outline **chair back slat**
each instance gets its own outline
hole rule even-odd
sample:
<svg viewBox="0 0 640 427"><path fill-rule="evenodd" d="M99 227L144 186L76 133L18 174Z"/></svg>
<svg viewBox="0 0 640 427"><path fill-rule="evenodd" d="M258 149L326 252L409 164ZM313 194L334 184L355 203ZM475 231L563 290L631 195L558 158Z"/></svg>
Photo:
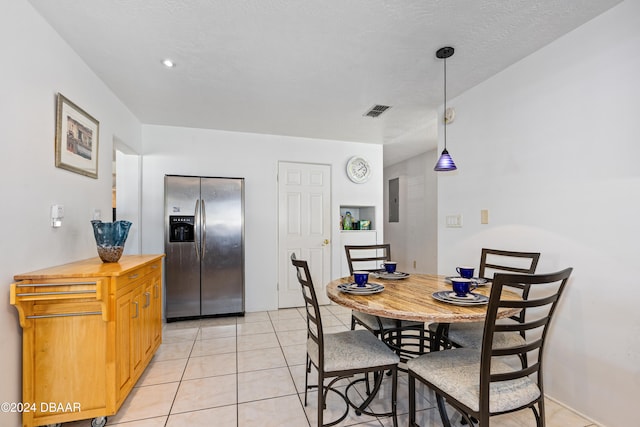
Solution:
<svg viewBox="0 0 640 427"><path fill-rule="evenodd" d="M540 256L540 252L527 252L502 250L486 248L482 248L480 265L478 277L492 281L496 273L509 273L534 274L536 270ZM528 299L529 290L529 286L525 284L515 282L509 285L512 289L517 291L524 300ZM511 319L516 321L521 322L525 315L524 309L517 315L512 316Z"/></svg>
<svg viewBox="0 0 640 427"><path fill-rule="evenodd" d="M537 329L545 325L548 319L545 317L535 321L519 323L504 323L497 324L495 328L495 332L522 332Z"/></svg>
<svg viewBox="0 0 640 427"><path fill-rule="evenodd" d="M528 353L532 351L537 350L542 346L542 340L538 339L537 340L529 342L523 345L508 347L493 348L492 355L496 357L514 356L518 356L524 353Z"/></svg>
<svg viewBox="0 0 640 427"><path fill-rule="evenodd" d="M347 261L350 273L352 275L354 271L377 271L381 269L380 263L391 260L390 244L377 244L373 245L345 245L345 249Z"/></svg>
<svg viewBox="0 0 640 427"><path fill-rule="evenodd" d="M527 377L538 372L539 368L539 364L537 363L525 368L520 370L516 372L492 374L490 377L492 382L499 382L508 381L520 378Z"/></svg>
<svg viewBox="0 0 640 427"><path fill-rule="evenodd" d="M540 252L525 252L511 251L483 248L481 252L481 259L479 273L479 277L492 280L495 273L503 272L511 273L534 274L540 257Z"/></svg>
<svg viewBox="0 0 640 427"><path fill-rule="evenodd" d="M491 382L501 382L515 380L535 374L542 396L543 392L541 372L542 368L544 344L548 329L559 300L571 275L572 267L555 273L534 275L530 274L497 273L493 279L485 323L481 352L480 395L480 407L489 408L489 392ZM506 300L501 299L502 292L505 287L511 288L515 284L519 284L529 289L528 297L520 301ZM497 317L498 311L505 308L521 308L526 315L522 316L518 323L510 324L501 322ZM496 333L519 331L524 339L524 343L508 347L493 338ZM513 368L507 372L492 370L492 365L498 361L504 363L508 356L516 356L522 360L529 360L528 364L507 363ZM535 329L536 333L523 333ZM531 360L534 353L536 360Z"/></svg>

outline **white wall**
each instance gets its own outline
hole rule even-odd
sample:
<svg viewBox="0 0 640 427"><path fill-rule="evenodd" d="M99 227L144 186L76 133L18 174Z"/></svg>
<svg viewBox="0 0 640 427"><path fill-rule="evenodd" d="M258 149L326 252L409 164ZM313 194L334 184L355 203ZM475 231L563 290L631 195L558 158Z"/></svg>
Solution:
<svg viewBox="0 0 640 427"><path fill-rule="evenodd" d="M382 147L378 145L210 130L144 125L143 130L143 173L142 252L162 252L164 247L164 174L207 176L245 177L245 264L246 312L277 309L278 251L278 212L277 181L278 161L327 164L331 165L332 183L332 277L340 277L340 258L344 251L339 245L340 205L374 205L378 207L375 222L382 225ZM355 184L348 180L345 170L347 161L356 154L368 158L374 171L372 177L366 184Z"/></svg>
<svg viewBox="0 0 640 427"><path fill-rule="evenodd" d="M399 262L398 271L435 274L437 269L437 175L433 168L439 155L434 149L404 161L384 168L384 227L385 243L391 243L392 257ZM399 178L400 195L399 216L399 221L390 224L388 214L389 180Z"/></svg>
<svg viewBox="0 0 640 427"><path fill-rule="evenodd" d="M116 200L117 198L116 220L127 220L132 223L127 238L124 254L141 254L141 235L140 231L142 227L141 220L141 170L142 158L137 154L128 153L125 151L121 151L122 147L118 147L116 151ZM112 218L112 212L109 212L108 218ZM111 219L103 219L103 221L111 221Z"/></svg>
<svg viewBox="0 0 640 427"><path fill-rule="evenodd" d="M478 263L481 246L518 250L539 250L542 254L537 272L549 272L571 266L575 269L551 331L546 356L545 392L602 424L612 427L633 424L640 390L640 280L633 270L639 261L640 213L640 119L640 1L627 1L450 102L457 110L456 120L448 129L448 146L459 170L439 175L439 272L449 274L457 263ZM463 229L443 228L444 216L455 212L464 214ZM489 225L480 225L480 209L489 209Z"/></svg>
<svg viewBox="0 0 640 427"><path fill-rule="evenodd" d="M9 286L14 275L76 260L97 256L90 220L94 209L100 209L104 218L111 218L111 153L114 134L134 147L140 147L140 124L110 91L25 1L3 2L0 18L0 48L3 58L2 77L0 81L0 181L2 237L0 249L0 334L2 341L0 364L3 368L0 390L0 402L21 402L21 333L15 308L9 304ZM54 167L55 96L59 91L98 120L100 124L99 135L98 180ZM65 216L62 228L54 229L50 226L49 212L51 204L64 204ZM20 414L0 413L0 426L20 425Z"/></svg>

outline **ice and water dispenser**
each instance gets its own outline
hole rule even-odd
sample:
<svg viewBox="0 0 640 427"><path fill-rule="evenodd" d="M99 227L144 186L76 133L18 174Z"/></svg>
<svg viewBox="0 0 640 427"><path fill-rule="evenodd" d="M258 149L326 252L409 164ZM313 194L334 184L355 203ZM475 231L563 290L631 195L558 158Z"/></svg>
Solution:
<svg viewBox="0 0 640 427"><path fill-rule="evenodd" d="M194 242L194 232L195 216L170 216L169 219L170 233L169 242Z"/></svg>

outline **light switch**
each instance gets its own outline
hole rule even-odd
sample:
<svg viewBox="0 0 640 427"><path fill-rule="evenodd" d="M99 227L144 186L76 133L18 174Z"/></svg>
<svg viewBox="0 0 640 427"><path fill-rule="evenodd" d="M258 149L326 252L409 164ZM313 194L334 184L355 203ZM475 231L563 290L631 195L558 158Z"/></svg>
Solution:
<svg viewBox="0 0 640 427"><path fill-rule="evenodd" d="M488 224L489 222L489 215L488 210L484 209L482 210L481 211L481 224Z"/></svg>
<svg viewBox="0 0 640 427"><path fill-rule="evenodd" d="M52 205L51 208L51 226L54 228L58 228L62 226L62 220L64 217L64 205Z"/></svg>
<svg viewBox="0 0 640 427"><path fill-rule="evenodd" d="M458 228L462 227L462 216L461 214L457 214L455 215L447 215L446 218L446 227L451 228Z"/></svg>

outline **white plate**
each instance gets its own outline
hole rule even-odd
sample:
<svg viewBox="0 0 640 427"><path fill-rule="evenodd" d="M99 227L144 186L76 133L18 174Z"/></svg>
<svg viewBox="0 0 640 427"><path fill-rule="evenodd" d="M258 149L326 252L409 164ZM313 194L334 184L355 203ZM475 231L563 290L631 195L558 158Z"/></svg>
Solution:
<svg viewBox="0 0 640 427"><path fill-rule="evenodd" d="M469 301L478 301L479 299L479 295L471 293L471 292L463 296L459 296L454 292L449 292L447 296L452 299L458 300Z"/></svg>
<svg viewBox="0 0 640 427"><path fill-rule="evenodd" d="M357 295L369 295L378 293L384 291L384 286L380 284L368 282L365 286L361 287L354 283L350 284L341 284L337 286L339 291L347 293Z"/></svg>
<svg viewBox="0 0 640 427"><path fill-rule="evenodd" d="M451 297L452 293L455 296L455 293L448 291L440 291L432 294L433 298L439 301L451 304L463 306L467 306L484 305L488 303L489 298L483 295L475 294L471 294L475 296L470 299L462 298L458 297Z"/></svg>
<svg viewBox="0 0 640 427"><path fill-rule="evenodd" d="M365 284L361 286L360 286L355 283L343 283L338 285L338 288L343 288L353 290L363 290L361 291L370 290L374 290L382 286L381 284L373 282L369 282Z"/></svg>
<svg viewBox="0 0 640 427"><path fill-rule="evenodd" d="M379 272L375 272L371 273L372 276L376 278L388 280L397 280L404 279L410 276L408 273L399 272L389 273L385 272L387 271L383 271Z"/></svg>

